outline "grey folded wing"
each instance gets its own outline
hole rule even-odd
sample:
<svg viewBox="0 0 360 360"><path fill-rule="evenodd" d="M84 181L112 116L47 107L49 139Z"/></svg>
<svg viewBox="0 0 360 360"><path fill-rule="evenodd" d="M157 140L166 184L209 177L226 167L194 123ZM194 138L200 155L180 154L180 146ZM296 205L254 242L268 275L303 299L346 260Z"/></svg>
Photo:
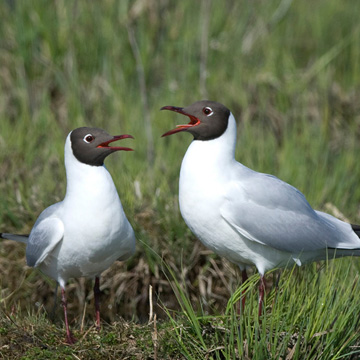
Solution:
<svg viewBox="0 0 360 360"><path fill-rule="evenodd" d="M248 239L276 249L294 254L328 248L337 248L352 249L360 247L360 241L352 229L350 224L345 223L327 214L313 210L302 193L297 189L273 176L258 173L243 181L233 181L229 186L225 195L223 204L220 209L222 217L239 233Z"/></svg>
<svg viewBox="0 0 360 360"><path fill-rule="evenodd" d="M63 238L64 234L64 227L63 222L59 219L55 217L49 217L51 218L46 218L36 223L31 232L29 238L27 245L26 252L26 256L27 264L30 266L36 267L40 265Z"/></svg>

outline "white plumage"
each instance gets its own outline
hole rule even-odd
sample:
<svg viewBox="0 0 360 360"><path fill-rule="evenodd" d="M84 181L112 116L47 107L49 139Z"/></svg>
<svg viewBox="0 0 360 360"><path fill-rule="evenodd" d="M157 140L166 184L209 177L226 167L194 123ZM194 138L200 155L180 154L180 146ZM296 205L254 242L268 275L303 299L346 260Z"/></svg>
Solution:
<svg viewBox="0 0 360 360"><path fill-rule="evenodd" d="M194 137L183 159L180 172L179 191L179 200L181 213L187 225L205 246L239 266L243 273L243 279L247 278L246 267L255 265L261 275L260 290L260 314L264 286L263 275L270 269L335 257L343 256L360 255L359 227L348 224L320 211L314 211L300 191L274 176L253 171L235 160L236 130L236 122L234 116L224 105L211 101L203 100L184 108L167 106L162 109L178 112L191 118L189 124L180 125L164 134L166 136L183 131L190 132Z"/></svg>
<svg viewBox="0 0 360 360"><path fill-rule="evenodd" d="M70 278L85 277L95 278L94 292L96 312L96 325L100 329L99 286L99 275L117 260L124 260L130 257L135 251L135 237L134 232L125 214L119 197L111 176L103 163L104 158L115 151L122 150L128 151L132 149L120 147L110 147L108 143L133 136L128 135L112 136L100 129L94 128L79 128L70 133L67 137L65 145L65 163L67 183L66 193L64 200L48 207L41 213L28 236L2 233L0 237L26 243L26 259L29 266L36 267L59 283L61 287L68 343L74 343L74 339L69 329L67 317L67 308L65 292L65 285Z"/></svg>
<svg viewBox="0 0 360 360"><path fill-rule="evenodd" d="M65 146L65 164L67 176L67 188L64 200L49 207L42 212L36 222L30 234L26 251L27 265L37 267L46 274L58 281L63 288L69 278L86 277L97 277L117 259L125 259L133 254L135 247L135 238L133 230L125 215L121 202L111 176L105 166L89 166L78 161L72 153L69 134Z"/></svg>
<svg viewBox="0 0 360 360"><path fill-rule="evenodd" d="M187 225L208 248L244 268L249 265L255 265L262 275L270 269L291 265L294 261L298 264L326 258L329 248L360 249L360 240L349 224L343 222L327 214L313 210L301 192L295 188L273 176L253 171L235 160L236 125L234 117L230 114L228 127L221 137L206 141L192 141L181 164L179 188L179 200L181 213ZM343 251L338 251L338 255L343 255Z"/></svg>

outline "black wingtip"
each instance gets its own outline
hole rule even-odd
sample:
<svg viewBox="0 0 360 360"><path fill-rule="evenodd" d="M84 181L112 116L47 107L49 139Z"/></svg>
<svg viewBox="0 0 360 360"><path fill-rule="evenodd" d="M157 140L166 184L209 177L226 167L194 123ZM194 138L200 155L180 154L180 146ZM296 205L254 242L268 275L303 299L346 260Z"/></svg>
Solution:
<svg viewBox="0 0 360 360"><path fill-rule="evenodd" d="M360 238L360 225L352 224L351 225L351 226L356 235Z"/></svg>

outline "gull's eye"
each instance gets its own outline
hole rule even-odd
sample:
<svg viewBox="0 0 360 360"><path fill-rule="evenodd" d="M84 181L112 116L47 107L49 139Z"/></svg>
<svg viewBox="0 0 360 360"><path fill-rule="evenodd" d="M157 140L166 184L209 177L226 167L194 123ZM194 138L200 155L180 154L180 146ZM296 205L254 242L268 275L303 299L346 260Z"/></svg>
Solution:
<svg viewBox="0 0 360 360"><path fill-rule="evenodd" d="M207 116L211 116L213 114L213 110L209 107L204 107L202 111L203 111L203 113Z"/></svg>
<svg viewBox="0 0 360 360"><path fill-rule="evenodd" d="M95 137L93 135L89 134L88 134L84 136L83 141L87 143L90 143L94 141Z"/></svg>

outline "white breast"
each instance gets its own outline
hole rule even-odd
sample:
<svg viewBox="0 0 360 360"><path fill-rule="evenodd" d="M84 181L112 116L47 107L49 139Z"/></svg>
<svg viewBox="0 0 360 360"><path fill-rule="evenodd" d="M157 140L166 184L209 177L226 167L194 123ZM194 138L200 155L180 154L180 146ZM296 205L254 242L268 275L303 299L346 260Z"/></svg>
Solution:
<svg viewBox="0 0 360 360"><path fill-rule="evenodd" d="M179 200L181 213L187 225L200 240L206 246L220 255L228 257L228 246L226 245L227 239L239 238L222 218L220 212L220 208L224 198L224 187L231 178L231 168L237 164L232 154L234 153L236 134L236 124L233 116L231 113L229 120L228 128L222 136L213 140L203 141L193 141L190 145L184 157L181 167L179 189Z"/></svg>
<svg viewBox="0 0 360 360"><path fill-rule="evenodd" d="M48 258L40 267L44 272L61 282L71 277L78 277L82 276L91 277L98 275L107 268L116 260L120 258L124 259L132 255L135 249L135 238L133 230L126 217L115 186L110 174L104 166L91 166L81 163L73 156L68 139L65 146L65 162L67 173L67 190L65 198L57 207L57 211L52 215L59 218L63 222L65 231L63 240Z"/></svg>
<svg viewBox="0 0 360 360"><path fill-rule="evenodd" d="M219 255L224 257L243 268L247 265L255 265L260 269L269 269L279 265L284 261L284 255L278 251L249 240L233 228L221 215L220 209L225 200L225 193L231 180L240 181L239 172L246 176L253 171L235 161L236 124L232 113L229 119L228 128L222 136L213 140L203 141L192 141L184 157L180 172L179 195L180 211L187 225L204 245ZM288 261L288 253L285 260Z"/></svg>

